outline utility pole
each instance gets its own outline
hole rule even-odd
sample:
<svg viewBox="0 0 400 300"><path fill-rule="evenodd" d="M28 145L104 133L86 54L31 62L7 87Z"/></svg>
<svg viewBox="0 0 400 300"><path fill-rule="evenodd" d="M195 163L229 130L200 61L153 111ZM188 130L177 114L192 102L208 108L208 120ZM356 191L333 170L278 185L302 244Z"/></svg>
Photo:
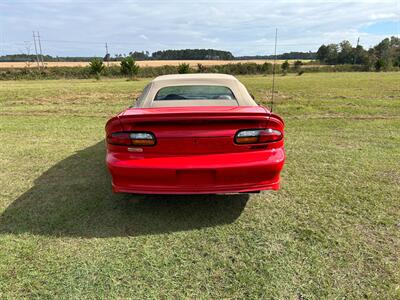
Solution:
<svg viewBox="0 0 400 300"><path fill-rule="evenodd" d="M39 30L37 33L39 48L41 60L42 67L44 68L44 60L42 50L40 37Z"/></svg>
<svg viewBox="0 0 400 300"><path fill-rule="evenodd" d="M106 57L105 55L107 63L107 67L109 67L109 58L108 45L106 41L105 45L106 53Z"/></svg>
<svg viewBox="0 0 400 300"><path fill-rule="evenodd" d="M40 70L39 58L38 51L37 52L36 38L34 30L33 32L33 38L35 51L37 60L37 65Z"/></svg>

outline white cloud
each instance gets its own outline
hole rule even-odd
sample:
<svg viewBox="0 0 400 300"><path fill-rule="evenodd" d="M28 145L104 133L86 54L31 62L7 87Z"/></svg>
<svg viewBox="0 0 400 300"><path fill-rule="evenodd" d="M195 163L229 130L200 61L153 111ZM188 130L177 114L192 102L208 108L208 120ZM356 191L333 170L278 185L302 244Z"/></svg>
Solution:
<svg viewBox="0 0 400 300"><path fill-rule="evenodd" d="M363 45L369 46L374 44L385 36L363 32L363 28L371 24L387 21L400 21L400 1L304 1L272 1L250 0L243 1L233 0L199 0L195 2L179 0L171 1L150 0L146 1L127 0L123 1L44 1L18 2L4 0L0 5L0 44L4 39L3 46L7 52L19 51L11 45L31 39L31 30L39 30L44 40L43 45L47 52L53 55L84 55L103 54L104 42L108 42L112 53L125 53L136 50L147 50L152 51L169 48L206 48L210 47L229 50L238 55L246 55L272 53L275 27L279 27L279 52L301 50L316 50L321 43L335 43L347 39L354 43L359 35ZM82 43L61 43L49 42L54 40L65 41L82 41ZM392 32L388 34L395 35L399 32Z"/></svg>

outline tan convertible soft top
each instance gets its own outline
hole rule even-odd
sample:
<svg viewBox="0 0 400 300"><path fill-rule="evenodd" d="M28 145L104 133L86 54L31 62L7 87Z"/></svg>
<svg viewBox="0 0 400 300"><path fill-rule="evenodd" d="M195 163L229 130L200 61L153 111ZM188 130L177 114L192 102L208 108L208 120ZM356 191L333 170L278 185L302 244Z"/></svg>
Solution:
<svg viewBox="0 0 400 300"><path fill-rule="evenodd" d="M258 106L252 98L243 84L233 76L224 74L208 73L202 73L200 74L182 74L166 75L157 77L150 83L146 86L136 103L136 107L148 108L151 107L171 107L194 106ZM192 100L173 100L153 101L158 91L162 88L170 86L182 86L184 85L208 85L223 86L229 88L233 93L236 99L237 100L216 99Z"/></svg>

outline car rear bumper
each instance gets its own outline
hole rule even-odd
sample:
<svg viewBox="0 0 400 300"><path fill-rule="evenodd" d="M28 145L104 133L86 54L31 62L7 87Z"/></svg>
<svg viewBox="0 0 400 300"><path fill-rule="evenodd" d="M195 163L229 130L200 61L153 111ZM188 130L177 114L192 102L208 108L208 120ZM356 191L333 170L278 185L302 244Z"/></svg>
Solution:
<svg viewBox="0 0 400 300"><path fill-rule="evenodd" d="M124 153L108 153L106 158L107 166L112 176L112 185L115 192L154 194L211 194L228 193L249 192L261 190L279 190L280 172L284 164L285 156L283 148L274 149L242 153L199 155L176 157L141 158Z"/></svg>

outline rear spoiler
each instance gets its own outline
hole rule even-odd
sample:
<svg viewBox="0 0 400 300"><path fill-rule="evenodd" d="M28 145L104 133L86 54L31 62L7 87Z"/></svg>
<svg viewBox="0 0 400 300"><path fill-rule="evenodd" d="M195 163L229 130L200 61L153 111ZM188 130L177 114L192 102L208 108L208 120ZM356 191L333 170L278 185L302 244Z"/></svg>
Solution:
<svg viewBox="0 0 400 300"><path fill-rule="evenodd" d="M165 121L195 120L244 120L242 119L260 121L268 119L271 115L267 109L261 106L207 106L205 107L173 107L151 108L130 108L118 115L120 120L133 118L136 121L148 121L153 120Z"/></svg>

